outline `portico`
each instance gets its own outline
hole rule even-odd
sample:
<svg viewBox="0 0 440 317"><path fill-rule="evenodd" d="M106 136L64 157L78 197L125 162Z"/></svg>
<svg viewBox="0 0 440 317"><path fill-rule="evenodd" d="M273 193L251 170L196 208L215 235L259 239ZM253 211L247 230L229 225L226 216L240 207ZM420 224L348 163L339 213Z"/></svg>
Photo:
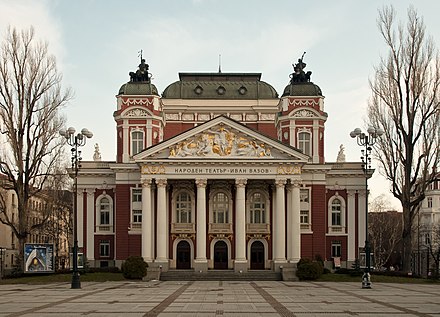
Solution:
<svg viewBox="0 0 440 317"><path fill-rule="evenodd" d="M188 266L198 272L202 272L219 267L244 272L253 267L277 270L288 263L298 263L301 250L300 207L301 167L308 158L291 148L270 140L252 138L252 148L267 151L264 156L255 151L240 152L244 147L237 147L235 138L240 138L240 142L250 143L252 131L224 117L220 117L202 126L190 136L184 136L186 141L181 142L180 138L170 139L170 144L161 144L134 157L141 169L142 197L142 257L153 266L160 266L165 270ZM223 155L213 152L206 153L205 143L194 143L190 153L184 153L180 147L192 140L210 139L210 134L214 134L218 131L231 135L223 150ZM211 138L210 150L221 149L222 141ZM296 159L285 160L290 156ZM178 261L190 261L182 264ZM151 235L155 232L156 239ZM175 153L182 153L180 157ZM256 257L252 258L253 251Z"/></svg>

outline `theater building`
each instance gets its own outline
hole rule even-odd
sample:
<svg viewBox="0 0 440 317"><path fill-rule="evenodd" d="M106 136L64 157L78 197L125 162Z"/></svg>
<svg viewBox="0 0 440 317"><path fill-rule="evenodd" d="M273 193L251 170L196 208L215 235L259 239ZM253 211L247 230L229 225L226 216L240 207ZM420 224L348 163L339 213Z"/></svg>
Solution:
<svg viewBox="0 0 440 317"><path fill-rule="evenodd" d="M365 239L365 178L361 163L338 161L326 162L324 156L326 114L321 89L310 80L311 72L304 72L305 63L300 59L290 77L290 81L281 95L269 84L261 80L261 73L179 73L179 80L166 87L161 96L151 80L147 64L142 60L138 70L130 73L130 81L122 85L116 97L115 123L117 148L116 161L103 161L96 150L94 161L83 161L78 180L78 237L80 247L91 266L120 266L129 255L140 255L153 267L161 266L162 270L193 269L197 272L219 269L240 271L257 270L279 271L281 267L294 267L301 257L314 258L319 255L331 267L334 263L349 267L358 256Z"/></svg>

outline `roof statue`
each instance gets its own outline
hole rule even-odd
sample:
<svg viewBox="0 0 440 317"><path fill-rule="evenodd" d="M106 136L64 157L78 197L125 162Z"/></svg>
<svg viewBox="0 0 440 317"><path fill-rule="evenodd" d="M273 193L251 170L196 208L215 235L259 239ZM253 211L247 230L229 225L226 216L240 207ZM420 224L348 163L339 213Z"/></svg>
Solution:
<svg viewBox="0 0 440 317"><path fill-rule="evenodd" d="M336 161L339 163L342 163L346 161L345 155L344 151L345 149L342 143L340 146L340 147L337 157Z"/></svg>
<svg viewBox="0 0 440 317"><path fill-rule="evenodd" d="M96 161L101 161L101 155L99 150L99 146L97 142L94 147L95 148L93 156L93 160Z"/></svg>
<svg viewBox="0 0 440 317"><path fill-rule="evenodd" d="M306 67L306 63L303 62L303 58L306 52L305 51L299 60L298 58L298 63L296 64L292 64L292 65L294 69L294 73L290 74L290 79L291 77L290 83L292 84L299 83L310 82L310 78L312 73L311 71L304 72L304 68Z"/></svg>
<svg viewBox="0 0 440 317"><path fill-rule="evenodd" d="M149 83L150 82L151 74L147 71L149 70L149 66L150 65L146 64L146 60L142 58L142 49L140 52L140 58L141 62L138 66L138 70L135 71L137 72L129 72L130 80L132 82L145 82Z"/></svg>

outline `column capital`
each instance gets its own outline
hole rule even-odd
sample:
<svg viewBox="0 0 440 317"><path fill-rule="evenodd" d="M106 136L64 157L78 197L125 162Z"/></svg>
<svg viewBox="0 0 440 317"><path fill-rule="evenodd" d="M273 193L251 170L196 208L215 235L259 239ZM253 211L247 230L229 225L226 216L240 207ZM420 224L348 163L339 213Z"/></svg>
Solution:
<svg viewBox="0 0 440 317"><path fill-rule="evenodd" d="M291 186L294 188L300 187L302 184L302 179L300 178L291 178L290 181Z"/></svg>
<svg viewBox="0 0 440 317"><path fill-rule="evenodd" d="M287 182L287 179L283 178L279 179L275 179L275 184L277 188L280 187L284 187Z"/></svg>
<svg viewBox="0 0 440 317"><path fill-rule="evenodd" d="M167 183L167 179L165 178L159 178L155 180L156 183L158 187L166 187Z"/></svg>
<svg viewBox="0 0 440 317"><path fill-rule="evenodd" d="M87 188L89 189L85 189L86 194L89 196L93 196L95 192L95 189L93 188ZM84 192L78 191L78 196L81 196L83 193Z"/></svg>
<svg viewBox="0 0 440 317"><path fill-rule="evenodd" d="M150 178L142 178L141 180L142 184L142 188L143 187L151 188L152 183L152 179Z"/></svg>
<svg viewBox="0 0 440 317"><path fill-rule="evenodd" d="M350 197L354 197L357 192L357 190L347 190L347 196Z"/></svg>
<svg viewBox="0 0 440 317"><path fill-rule="evenodd" d="M236 179L235 182L237 188L245 188L245 187L247 183L247 179Z"/></svg>
<svg viewBox="0 0 440 317"><path fill-rule="evenodd" d="M203 178L197 178L196 180L195 178L195 183L197 187L198 188L205 188L207 185L207 179Z"/></svg>

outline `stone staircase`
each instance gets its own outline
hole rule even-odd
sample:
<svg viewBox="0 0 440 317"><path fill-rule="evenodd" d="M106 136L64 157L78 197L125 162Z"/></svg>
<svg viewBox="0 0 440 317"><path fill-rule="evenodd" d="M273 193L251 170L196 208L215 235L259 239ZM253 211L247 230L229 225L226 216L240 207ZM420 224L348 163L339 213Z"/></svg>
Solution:
<svg viewBox="0 0 440 317"><path fill-rule="evenodd" d="M170 270L169 271L160 273L160 280L163 281L275 281L282 280L282 275L279 273L267 270L250 270L247 272L239 273L232 270L209 270L206 272L200 273L193 270L182 270Z"/></svg>

